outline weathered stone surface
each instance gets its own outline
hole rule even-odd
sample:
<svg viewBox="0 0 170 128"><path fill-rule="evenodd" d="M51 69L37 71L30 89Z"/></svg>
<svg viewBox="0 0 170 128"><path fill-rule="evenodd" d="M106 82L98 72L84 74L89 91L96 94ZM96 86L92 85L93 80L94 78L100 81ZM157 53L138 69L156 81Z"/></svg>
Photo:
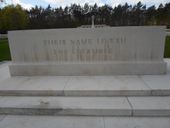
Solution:
<svg viewBox="0 0 170 128"><path fill-rule="evenodd" d="M131 103L133 110L133 116L170 116L170 97L128 97L130 103Z"/></svg>
<svg viewBox="0 0 170 128"><path fill-rule="evenodd" d="M104 118L105 120L105 128L114 128L112 127L117 128L169 128L170 126L170 120L169 116L168 118L163 117L159 118L153 117L132 117L128 118L122 117L106 117Z"/></svg>
<svg viewBox="0 0 170 128"><path fill-rule="evenodd" d="M23 115L88 115L99 116L97 115L106 116L131 116L131 108L126 98L124 97L113 97L115 98L109 97L0 97L0 113L2 114Z"/></svg>
<svg viewBox="0 0 170 128"><path fill-rule="evenodd" d="M64 94L67 96L108 96L126 96L145 95L150 95L151 93L151 91L140 78L141 77L135 76L76 76L74 77L70 77L70 79L67 84L67 85L64 90Z"/></svg>
<svg viewBox="0 0 170 128"><path fill-rule="evenodd" d="M63 29L41 30L17 31L10 31L8 34L13 63L10 67L10 71L12 76L19 75L102 75L125 74L164 74L166 71L166 64L163 60L164 47L165 39L165 27L159 26L158 27L154 26L154 27L114 27L87 29L89 28Z"/></svg>
<svg viewBox="0 0 170 128"><path fill-rule="evenodd" d="M104 128L104 126L103 117L75 117L61 116L57 117L47 116L7 116L4 120L0 122L0 127L3 128L88 128Z"/></svg>
<svg viewBox="0 0 170 128"><path fill-rule="evenodd" d="M102 76L35 76L37 77L20 76L10 77L8 66L11 63L5 63L1 65L0 66L0 95L4 95L23 96L152 96L150 95L155 96L155 95L160 96L169 96L170 94L169 82L170 76L170 63L169 59L164 59L167 63L167 74L165 75L144 75L140 76L134 75L130 75Z"/></svg>
<svg viewBox="0 0 170 128"><path fill-rule="evenodd" d="M0 123L0 127L5 128L51 128L88 128L114 128L112 127L121 128L169 128L170 124L170 118L164 117L159 118L147 117L103 117L77 116L31 116L6 116L6 118L2 121Z"/></svg>
<svg viewBox="0 0 170 128"><path fill-rule="evenodd" d="M165 117L170 117L170 97L127 97L129 98L123 97L13 97L15 96L10 97L4 96L5 97L0 97L0 113L2 114L17 115L51 115L55 116L62 115L69 116L67 115L86 116L127 116L131 117L133 116L156 117L160 116Z"/></svg>

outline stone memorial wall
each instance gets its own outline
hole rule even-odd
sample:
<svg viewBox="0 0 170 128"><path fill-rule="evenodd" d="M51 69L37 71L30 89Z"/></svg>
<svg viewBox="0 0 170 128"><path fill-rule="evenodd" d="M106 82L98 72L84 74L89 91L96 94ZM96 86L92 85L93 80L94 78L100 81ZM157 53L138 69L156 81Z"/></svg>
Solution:
<svg viewBox="0 0 170 128"><path fill-rule="evenodd" d="M126 74L164 74L166 71L166 64L163 60L165 37L165 27L161 26L155 27L118 27L96 28L85 28L63 29L34 30L20 31L10 31L8 34L12 59L12 64L10 65L10 69L11 75L103 75Z"/></svg>

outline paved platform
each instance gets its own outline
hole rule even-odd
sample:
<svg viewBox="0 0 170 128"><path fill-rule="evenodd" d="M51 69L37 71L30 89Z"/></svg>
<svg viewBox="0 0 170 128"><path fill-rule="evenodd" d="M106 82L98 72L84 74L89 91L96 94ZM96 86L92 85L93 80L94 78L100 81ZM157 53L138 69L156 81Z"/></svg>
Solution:
<svg viewBox="0 0 170 128"><path fill-rule="evenodd" d="M61 115L88 116L128 116L130 117L135 116L156 117L161 116L166 117L170 117L170 97L22 97L17 97L14 96L10 97L0 97L0 114L17 115L53 115L57 116Z"/></svg>
<svg viewBox="0 0 170 128"><path fill-rule="evenodd" d="M167 75L127 75L105 76L47 76L25 77L10 77L8 66L11 62L1 63L0 66L0 128L47 128L92 128L134 128L170 128L170 59L164 59L167 63Z"/></svg>
<svg viewBox="0 0 170 128"><path fill-rule="evenodd" d="M15 77L10 77L8 66L11 62L4 63L0 65L0 94L1 96L5 95L5 96L9 95L14 96L170 96L170 59L164 59L167 63L167 74L165 75L126 75L104 76L43 76L25 77L21 76Z"/></svg>
<svg viewBox="0 0 170 128"><path fill-rule="evenodd" d="M73 116L27 116L6 116L2 115L1 117L0 115L0 127L3 128L169 128L170 126L170 118L158 117L112 117L104 117L98 116L100 117L80 116L79 117Z"/></svg>

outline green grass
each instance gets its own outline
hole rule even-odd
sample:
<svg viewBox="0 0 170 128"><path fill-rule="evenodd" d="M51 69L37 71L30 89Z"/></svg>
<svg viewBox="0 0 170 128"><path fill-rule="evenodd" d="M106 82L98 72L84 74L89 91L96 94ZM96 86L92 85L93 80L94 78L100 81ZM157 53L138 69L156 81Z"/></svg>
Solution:
<svg viewBox="0 0 170 128"><path fill-rule="evenodd" d="M166 39L165 49L164 56L166 58L170 58L170 36L167 36Z"/></svg>
<svg viewBox="0 0 170 128"><path fill-rule="evenodd" d="M0 61L9 60L11 60L10 52L9 48L8 41L7 39L0 39Z"/></svg>
<svg viewBox="0 0 170 128"><path fill-rule="evenodd" d="M9 60L11 60L10 52L9 48L8 41L7 39L0 39L0 61ZM167 36L166 39L165 50L164 57L166 58L170 58L170 36Z"/></svg>

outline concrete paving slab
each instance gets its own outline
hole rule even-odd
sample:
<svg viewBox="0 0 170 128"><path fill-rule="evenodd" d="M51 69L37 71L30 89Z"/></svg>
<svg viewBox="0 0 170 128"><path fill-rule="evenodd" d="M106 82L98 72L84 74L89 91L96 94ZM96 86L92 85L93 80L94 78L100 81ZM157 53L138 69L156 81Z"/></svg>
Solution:
<svg viewBox="0 0 170 128"><path fill-rule="evenodd" d="M170 118L160 117L128 117L130 118L122 117L104 117L105 124L105 128L169 128L170 126Z"/></svg>
<svg viewBox="0 0 170 128"><path fill-rule="evenodd" d="M34 95L39 96L43 95L48 96L48 95L51 96L63 96L64 94L64 89L69 79L69 76L48 76L44 77L40 76L41 77L31 77L27 82L26 80L20 88L18 88L18 93L22 91L23 93L23 95L28 92L28 95L30 92L30 95Z"/></svg>
<svg viewBox="0 0 170 128"><path fill-rule="evenodd" d="M130 105L125 97L22 97L16 97L12 96L14 97L0 97L0 113L3 114L19 114L24 115L22 114L29 115L91 115L95 116L100 115L125 116L131 116L131 109Z"/></svg>
<svg viewBox="0 0 170 128"><path fill-rule="evenodd" d="M0 64L0 82L5 79L10 78L9 68L8 65L10 63L2 63L4 64Z"/></svg>
<svg viewBox="0 0 170 128"><path fill-rule="evenodd" d="M0 122L0 127L5 128L169 128L170 126L170 118L164 117L99 117L81 116L7 116L1 121Z"/></svg>
<svg viewBox="0 0 170 128"><path fill-rule="evenodd" d="M170 95L170 59L168 58L163 60L167 63L167 74L163 75L146 75L140 77L145 81L145 83L151 88L152 92L152 95Z"/></svg>
<svg viewBox="0 0 170 128"><path fill-rule="evenodd" d="M83 117L59 116L55 117L51 116L8 116L2 121L0 121L0 127L3 128L104 128L104 124L103 117Z"/></svg>
<svg viewBox="0 0 170 128"><path fill-rule="evenodd" d="M131 105L132 105L133 111L133 116L170 116L170 97L128 97L128 99Z"/></svg>
<svg viewBox="0 0 170 128"><path fill-rule="evenodd" d="M61 76L38 76L30 77L19 76L15 77L11 77L3 78L0 82L0 95L17 95L22 96L26 95L33 96L40 96L44 95L49 96L47 95L54 96L58 96L62 95L63 97L64 88L69 78L69 76L67 77L66 75L65 77Z"/></svg>
<svg viewBox="0 0 170 128"><path fill-rule="evenodd" d="M66 86L64 90L65 95L68 96L91 96L97 95L100 96L121 96L132 95L130 96L137 95L150 95L151 91L145 84L138 76L73 76L75 77L71 77L71 78Z"/></svg>
<svg viewBox="0 0 170 128"><path fill-rule="evenodd" d="M164 75L160 76L160 75L153 76L149 75L150 76L141 76L141 77L145 82L151 89L152 91L152 95L170 95L170 75Z"/></svg>
<svg viewBox="0 0 170 128"><path fill-rule="evenodd" d="M25 81L29 80L29 78L27 77L11 77L6 79L5 79L0 82L0 91L5 90L18 90L22 85Z"/></svg>
<svg viewBox="0 0 170 128"><path fill-rule="evenodd" d="M29 90L27 89L32 90L61 90L63 91L65 86L69 79L69 76L48 76L42 77L44 76L40 76L36 77L29 77L29 80L24 82L22 87L18 88L21 90Z"/></svg>

